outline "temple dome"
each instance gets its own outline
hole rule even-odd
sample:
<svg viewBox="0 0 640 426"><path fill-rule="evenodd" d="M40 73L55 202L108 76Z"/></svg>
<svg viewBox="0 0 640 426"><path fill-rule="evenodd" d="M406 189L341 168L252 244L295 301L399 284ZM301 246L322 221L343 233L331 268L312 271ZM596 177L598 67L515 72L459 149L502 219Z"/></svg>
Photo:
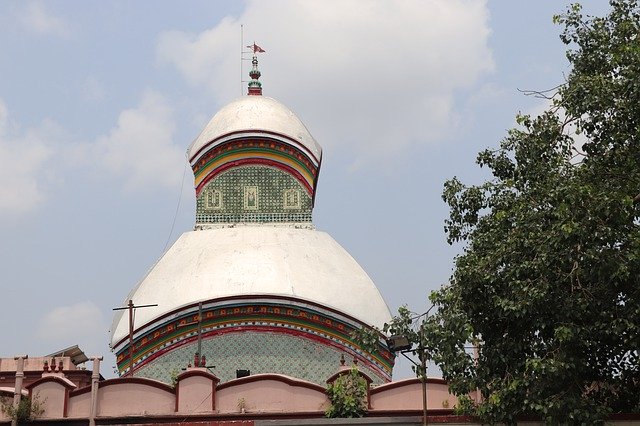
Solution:
<svg viewBox="0 0 640 426"><path fill-rule="evenodd" d="M347 315L369 326L381 327L391 319L390 311L372 280L344 248L325 232L283 227L243 226L237 227L184 233L128 296L138 304L157 304L157 306L136 311L136 324L145 324L172 313L193 302L242 296L270 296L290 298L321 305ZM118 311L112 327L112 344L116 344L128 335L128 321L124 311Z"/></svg>
<svg viewBox="0 0 640 426"><path fill-rule="evenodd" d="M288 108L273 98L262 96L243 96L231 102L216 113L193 143L188 150L188 158L191 162L205 151L205 147L216 145L219 140L224 140L225 137L254 132L271 134L285 137L289 139L309 154L314 161L319 162L321 157L322 149L299 118Z"/></svg>
<svg viewBox="0 0 640 426"><path fill-rule="evenodd" d="M333 373L340 358L350 355L378 384L390 381L394 358L382 336L375 351L363 347L354 337L355 330L380 328L391 320L390 311L372 280L344 248L325 232L316 231L311 219L323 150L298 117L278 101L263 95L255 54L247 95L235 100L217 112L187 150L188 159L194 174L196 205L194 231L184 233L163 255L126 298L131 313L136 308L131 324L126 311L118 310L112 325L111 343L119 371L169 382L171 371L193 360L194 365L201 365L200 356L215 357L216 375L223 381L234 379L240 364L254 373L275 373L293 376L321 384ZM134 328L131 339L127 339L130 324Z"/></svg>

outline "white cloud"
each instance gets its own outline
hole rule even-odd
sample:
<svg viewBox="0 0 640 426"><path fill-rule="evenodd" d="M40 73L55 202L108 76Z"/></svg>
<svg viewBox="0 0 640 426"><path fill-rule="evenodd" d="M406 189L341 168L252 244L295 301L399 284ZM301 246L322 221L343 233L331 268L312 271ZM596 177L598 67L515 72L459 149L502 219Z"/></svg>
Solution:
<svg viewBox="0 0 640 426"><path fill-rule="evenodd" d="M105 170L112 174L123 178L126 190L138 190L156 186L173 188L180 183L185 160L184 150L173 142L173 135L175 131L175 124L172 110L165 98L155 92L147 92L136 108L124 110L120 113L117 124L108 134L98 138L93 148L93 156Z"/></svg>
<svg viewBox="0 0 640 426"><path fill-rule="evenodd" d="M65 130L50 119L45 119L37 127L22 129L10 120L9 110L0 98L0 218L14 217L34 211L48 199L48 194L61 184L64 175L80 166L95 165L110 177L121 178L126 190L138 190L159 187L174 188L180 184L183 169L186 161L183 148L172 142L175 126L172 110L162 96L154 92L147 92L137 107L122 111L115 126L105 135L98 137L94 143L71 143Z"/></svg>
<svg viewBox="0 0 640 426"><path fill-rule="evenodd" d="M38 206L46 198L43 189L44 177L43 170L52 153L52 149L47 146L37 130L32 129L19 136L12 136L8 110L4 103L0 99L0 216L8 216L27 212Z"/></svg>
<svg viewBox="0 0 640 426"><path fill-rule="evenodd" d="M216 96L226 101L240 94L238 42L240 23L244 23L246 45L254 41L266 50L260 57L264 94L280 100L296 111L325 148L353 151L354 163L381 162L413 145L441 141L454 130L458 120L453 97L457 90L472 86L481 74L493 70L493 61L487 42L489 34L486 2L482 0L332 1L301 2L290 0L267 2L249 1L243 14L236 19L226 18L215 27L196 35L175 31L162 34L157 47L158 59L175 66L191 84L208 88ZM248 61L243 72L248 72Z"/></svg>
<svg viewBox="0 0 640 426"><path fill-rule="evenodd" d="M36 33L48 35L67 36L69 33L69 28L67 23L62 18L55 16L45 9L44 3L35 1L30 1L27 5L22 14L21 19L22 24L29 30Z"/></svg>
<svg viewBox="0 0 640 426"><path fill-rule="evenodd" d="M103 351L104 341L107 335L107 327L105 319L99 307L91 301L83 301L72 305L55 307L46 314L40 321L36 330L36 338L57 346L54 349L59 349L63 346L77 344L90 355Z"/></svg>

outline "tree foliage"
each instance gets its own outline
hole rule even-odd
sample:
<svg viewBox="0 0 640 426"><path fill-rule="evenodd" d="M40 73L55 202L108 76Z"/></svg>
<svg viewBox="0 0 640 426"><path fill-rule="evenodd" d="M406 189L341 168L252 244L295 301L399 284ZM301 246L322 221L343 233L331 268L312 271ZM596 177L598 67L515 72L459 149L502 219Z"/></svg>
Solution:
<svg viewBox="0 0 640 426"><path fill-rule="evenodd" d="M44 410L37 394L33 398L29 397L21 397L17 407L14 407L12 398L0 399L0 410L6 414L10 419L19 421L18 423L32 420L40 416L44 413Z"/></svg>
<svg viewBox="0 0 640 426"><path fill-rule="evenodd" d="M518 116L519 127L510 130L497 149L480 152L476 162L490 171L493 177L479 185L466 185L454 178L445 183L443 198L450 208L450 218L444 223L449 243L465 242L464 252L458 256L450 283L430 296L438 311L423 324L423 336L433 359L439 364L454 393L466 395L478 388L482 396L475 410L485 421L513 423L520 415L537 415L552 423L591 423L600 421L611 412L640 411L640 117L640 9L636 0L612 0L608 17L584 17L577 4L553 19L564 27L560 39L569 46L567 57L572 67L565 83L551 96L552 106L540 117ZM477 361L465 347L470 342L480 342Z"/></svg>
<svg viewBox="0 0 640 426"><path fill-rule="evenodd" d="M363 417L367 410L367 394L368 386L367 382L360 374L357 368L354 366L347 373L337 377L335 381L329 384L326 393L332 405L325 412L326 417L333 418L354 418Z"/></svg>

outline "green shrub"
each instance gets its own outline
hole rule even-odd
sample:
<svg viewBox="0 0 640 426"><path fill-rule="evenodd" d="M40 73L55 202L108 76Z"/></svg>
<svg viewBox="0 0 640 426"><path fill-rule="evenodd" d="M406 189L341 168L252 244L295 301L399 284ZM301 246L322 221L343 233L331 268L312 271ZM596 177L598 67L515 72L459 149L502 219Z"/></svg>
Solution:
<svg viewBox="0 0 640 426"><path fill-rule="evenodd" d="M16 409L13 405L13 399L3 399L0 403L0 410L13 420L17 420L18 422L31 420L43 414L44 410L39 400L37 394L33 398L27 397L22 397Z"/></svg>
<svg viewBox="0 0 640 426"><path fill-rule="evenodd" d="M326 392L331 403L331 405L325 412L326 417L333 418L351 418L362 417L366 414L367 408L367 395L368 385L365 379L359 373L357 368L353 367L348 373L338 377L333 383L329 384Z"/></svg>

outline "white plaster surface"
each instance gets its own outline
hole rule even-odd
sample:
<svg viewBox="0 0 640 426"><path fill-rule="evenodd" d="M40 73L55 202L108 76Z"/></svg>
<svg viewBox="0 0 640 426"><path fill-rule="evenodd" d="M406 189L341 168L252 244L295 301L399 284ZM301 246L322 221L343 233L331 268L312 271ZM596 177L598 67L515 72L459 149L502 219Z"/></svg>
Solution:
<svg viewBox="0 0 640 426"><path fill-rule="evenodd" d="M159 306L136 310L135 327L139 328L151 321L177 308L196 302L231 296L270 295L293 297L317 303L349 315L369 325L380 327L391 318L390 312L379 291L366 273L350 255L328 233L312 230L263 226L263 227L238 226L238 227L185 232L160 259L124 301L123 307L130 298L136 305L155 304ZM128 334L128 316L123 309L116 314L112 328L112 346Z"/></svg>
<svg viewBox="0 0 640 426"><path fill-rule="evenodd" d="M263 96L244 96L233 101L218 111L188 149L188 157L190 162L199 150L209 142L231 132L268 131L287 135L297 141L319 161L321 156L321 147L315 140L300 119L284 105L272 98Z"/></svg>

